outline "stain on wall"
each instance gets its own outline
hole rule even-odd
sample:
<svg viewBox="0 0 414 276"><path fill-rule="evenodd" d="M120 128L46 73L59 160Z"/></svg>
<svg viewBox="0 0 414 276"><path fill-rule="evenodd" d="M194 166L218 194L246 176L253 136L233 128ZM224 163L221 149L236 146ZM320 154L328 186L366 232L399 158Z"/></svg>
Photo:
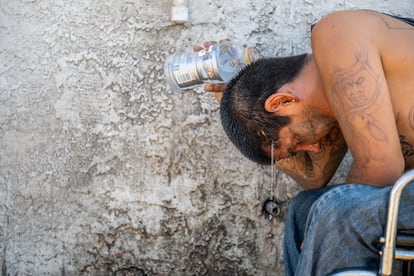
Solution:
<svg viewBox="0 0 414 276"><path fill-rule="evenodd" d="M257 165L243 158L226 138L219 121L218 106L213 95L198 89L179 94L171 91L166 83L163 72L164 59L176 51L191 51L193 45L209 40L225 38L257 46L264 56L298 54L309 50L309 29L311 24L330 11L351 8L369 8L407 16L414 16L411 1L319 1L295 0L189 1L189 22L180 26L169 21L172 0L151 1L147 0L0 0L0 181L0 264L3 275L283 275L282 241L284 216L270 220L262 215L262 205L269 196L287 204L298 191L297 185L280 172L277 176L277 187L272 187L270 167ZM348 165L346 161L336 179L342 178Z"/></svg>

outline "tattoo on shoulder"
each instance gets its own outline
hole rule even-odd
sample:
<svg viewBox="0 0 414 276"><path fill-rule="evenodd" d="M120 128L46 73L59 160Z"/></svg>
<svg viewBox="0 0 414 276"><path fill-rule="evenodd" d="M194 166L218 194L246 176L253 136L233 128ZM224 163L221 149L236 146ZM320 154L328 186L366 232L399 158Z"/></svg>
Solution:
<svg viewBox="0 0 414 276"><path fill-rule="evenodd" d="M403 155L404 159L405 159L413 155L414 154L414 150L412 145L408 142L406 140L404 135L400 135L400 142Z"/></svg>
<svg viewBox="0 0 414 276"><path fill-rule="evenodd" d="M345 125L344 126L354 132L350 137L354 137L360 142L368 144L371 139L386 142L388 138L386 133L381 129L381 125L371 114L379 108L384 98L380 91L382 80L379 74L374 71L370 65L367 51L362 47L355 55L355 62L350 67L336 70L333 75L333 92L335 95L333 98L333 104L342 120ZM358 125L369 131L369 137L361 137L361 133L353 127L348 127ZM373 154L369 155L374 158Z"/></svg>
<svg viewBox="0 0 414 276"><path fill-rule="evenodd" d="M347 116L356 113L366 113L367 108L373 107L375 102L380 98L379 90L381 85L380 77L371 69L366 51L363 50L355 54L355 63L349 67L344 69L337 69L333 75L334 91L338 97L336 96L335 107L345 112Z"/></svg>
<svg viewBox="0 0 414 276"><path fill-rule="evenodd" d="M403 25L397 24L395 20L399 20L400 19L389 17L388 15L387 17L377 14L377 15L384 23L387 28L391 30L408 30L412 31L414 28L414 27L405 22L407 25Z"/></svg>

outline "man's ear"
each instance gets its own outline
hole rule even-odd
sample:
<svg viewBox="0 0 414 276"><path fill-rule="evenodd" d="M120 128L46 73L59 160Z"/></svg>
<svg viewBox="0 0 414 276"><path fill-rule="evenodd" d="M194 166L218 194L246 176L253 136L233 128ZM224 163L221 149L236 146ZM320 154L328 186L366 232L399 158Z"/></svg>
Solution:
<svg viewBox="0 0 414 276"><path fill-rule="evenodd" d="M279 92L271 95L267 98L265 102L264 107L267 112L283 114L287 112L294 103L298 102L298 98L289 93Z"/></svg>

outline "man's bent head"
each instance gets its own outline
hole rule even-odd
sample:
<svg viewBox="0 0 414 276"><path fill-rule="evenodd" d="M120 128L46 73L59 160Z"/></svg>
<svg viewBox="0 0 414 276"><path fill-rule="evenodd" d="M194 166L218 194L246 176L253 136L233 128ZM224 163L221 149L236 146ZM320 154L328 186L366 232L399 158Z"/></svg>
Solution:
<svg viewBox="0 0 414 276"><path fill-rule="evenodd" d="M264 107L267 98L276 92L284 84L292 81L300 72L307 60L307 53L302 55L278 58L268 58L260 59L245 68L233 79L228 84L224 92L220 107L221 122L228 137L237 148L248 158L253 161L263 164L270 164L270 158L269 153L264 149L273 143L277 144L280 129L290 123L289 117L277 115L266 111Z"/></svg>

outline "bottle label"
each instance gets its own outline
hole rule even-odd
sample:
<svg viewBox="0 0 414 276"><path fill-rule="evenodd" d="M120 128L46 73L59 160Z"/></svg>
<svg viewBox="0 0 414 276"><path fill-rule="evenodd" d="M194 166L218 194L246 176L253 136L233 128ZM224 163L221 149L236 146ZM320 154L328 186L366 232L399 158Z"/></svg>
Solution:
<svg viewBox="0 0 414 276"><path fill-rule="evenodd" d="M190 72L185 72L176 71L178 72L174 72L174 73L177 83L178 85L189 82L196 80Z"/></svg>
<svg viewBox="0 0 414 276"><path fill-rule="evenodd" d="M173 74L177 85L181 86L185 86L189 84L193 84L197 80L197 76L195 71L194 70L195 62L195 58L193 54L184 53L176 56L174 60L173 69Z"/></svg>

